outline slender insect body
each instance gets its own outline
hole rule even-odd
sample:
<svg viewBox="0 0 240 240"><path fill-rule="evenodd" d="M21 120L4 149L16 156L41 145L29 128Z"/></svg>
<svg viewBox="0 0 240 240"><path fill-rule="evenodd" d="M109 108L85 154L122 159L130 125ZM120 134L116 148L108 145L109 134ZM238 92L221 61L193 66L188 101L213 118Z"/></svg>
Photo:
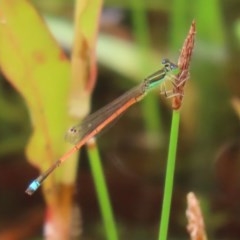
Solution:
<svg viewBox="0 0 240 240"><path fill-rule="evenodd" d="M70 128L65 135L65 139L70 142L76 145L67 152L48 169L44 172L30 184L26 191L27 194L32 195L39 187L44 180L62 163L67 159L75 152L77 151L92 138L100 133L104 129L125 112L129 107L143 99L151 90L156 88L166 81L169 75L171 74L175 75L179 73L178 66L166 59L161 62L164 66L162 69L157 71L149 76L139 85L128 91L104 107L86 117L81 123L75 126Z"/></svg>

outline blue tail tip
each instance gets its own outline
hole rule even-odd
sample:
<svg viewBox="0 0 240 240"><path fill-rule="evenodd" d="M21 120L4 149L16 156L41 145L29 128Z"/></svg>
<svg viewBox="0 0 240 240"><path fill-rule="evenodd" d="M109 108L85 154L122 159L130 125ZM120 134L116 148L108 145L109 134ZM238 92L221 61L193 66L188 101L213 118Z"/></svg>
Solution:
<svg viewBox="0 0 240 240"><path fill-rule="evenodd" d="M36 180L32 182L28 187L25 192L26 193L29 195L31 195L40 187L40 183Z"/></svg>

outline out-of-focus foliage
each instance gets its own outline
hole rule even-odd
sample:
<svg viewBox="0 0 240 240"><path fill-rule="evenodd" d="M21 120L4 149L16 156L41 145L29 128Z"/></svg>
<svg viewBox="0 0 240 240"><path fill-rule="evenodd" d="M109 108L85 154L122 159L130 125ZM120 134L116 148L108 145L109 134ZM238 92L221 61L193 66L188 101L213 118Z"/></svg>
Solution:
<svg viewBox="0 0 240 240"><path fill-rule="evenodd" d="M21 94L25 100L32 120L33 132L27 151L27 155L32 162L37 165L48 164L59 155L59 146L63 145L62 141L59 139L67 125L67 95L70 69L68 60L62 50L57 46L55 41L47 31L42 20L36 13L30 5L24 1L1 1L0 6L1 15L0 40L0 62L2 71L11 83ZM58 104L61 98L62 104ZM44 147L47 150L43 151Z"/></svg>

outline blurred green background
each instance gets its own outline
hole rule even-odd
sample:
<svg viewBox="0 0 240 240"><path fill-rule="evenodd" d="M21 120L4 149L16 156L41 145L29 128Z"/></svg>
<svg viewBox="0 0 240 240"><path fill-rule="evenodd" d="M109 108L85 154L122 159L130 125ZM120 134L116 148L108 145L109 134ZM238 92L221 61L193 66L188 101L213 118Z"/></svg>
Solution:
<svg viewBox="0 0 240 240"><path fill-rule="evenodd" d="M92 97L92 111L101 107L134 86L152 72L159 68L162 57L168 57L177 62L179 52L194 18L197 26L196 42L191 64L191 77L187 83L181 115L181 124L172 211L170 223L169 239L189 239L186 229L185 211L186 207L186 194L190 191L194 191L200 199L209 239L226 239L231 240L240 238L240 168L240 127L239 123L240 103L238 99L240 92L240 2L236 0L228 1L203 1L175 0L170 2L165 0L135 1L113 1L109 0L104 2L104 7L102 12L97 50L98 68L98 78ZM171 114L168 100L161 97L157 93L148 97L143 103L133 107L108 131L100 136L98 140L108 185L121 239L157 239L167 149ZM24 194L27 183L39 173L26 161L24 150L31 132L31 125L27 109L22 98L1 75L0 85L0 239L41 239L44 210L44 203L40 191L30 198ZM83 239L105 239L95 191L84 148L81 152L81 161L78 172L76 192L76 205L80 206L83 220ZM69 55L72 41L74 1L62 0L34 0L33 3L45 20L57 40Z"/></svg>

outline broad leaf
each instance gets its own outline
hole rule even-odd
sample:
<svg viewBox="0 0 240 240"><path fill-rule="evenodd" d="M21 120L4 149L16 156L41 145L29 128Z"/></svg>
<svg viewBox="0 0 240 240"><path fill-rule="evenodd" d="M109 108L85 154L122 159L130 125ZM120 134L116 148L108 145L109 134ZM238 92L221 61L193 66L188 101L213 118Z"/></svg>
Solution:
<svg viewBox="0 0 240 240"><path fill-rule="evenodd" d="M45 169L63 153L63 137L67 124L67 101L70 76L70 65L68 60L47 29L43 20L38 15L34 8L30 5L28 1L20 0L0 0L0 61L1 69L7 78L25 99L32 121L33 133L27 148L27 155L29 160L37 166Z"/></svg>

